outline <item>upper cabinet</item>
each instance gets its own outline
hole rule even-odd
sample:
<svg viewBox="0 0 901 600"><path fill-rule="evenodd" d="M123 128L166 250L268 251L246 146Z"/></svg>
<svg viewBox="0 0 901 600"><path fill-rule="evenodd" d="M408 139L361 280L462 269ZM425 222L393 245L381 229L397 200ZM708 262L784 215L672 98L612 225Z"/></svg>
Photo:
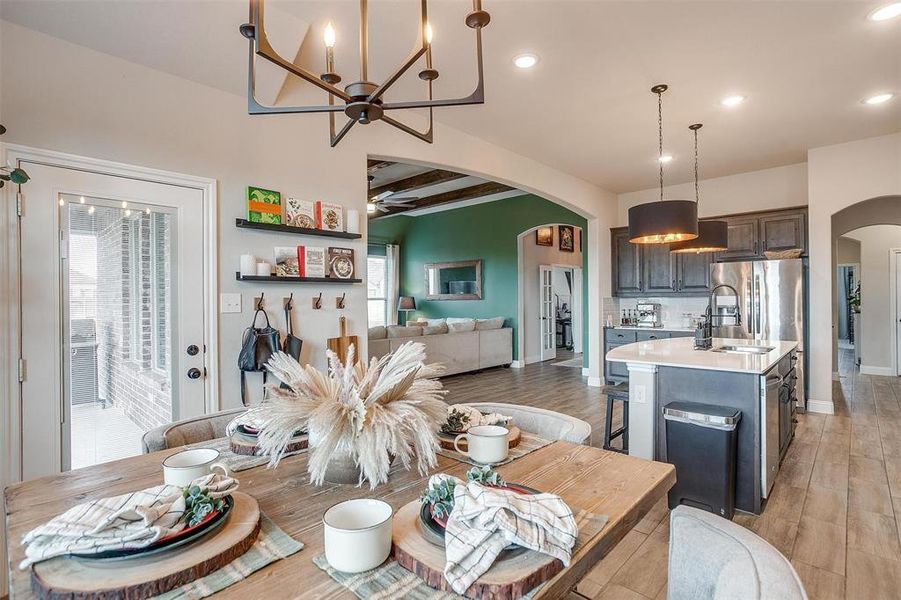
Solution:
<svg viewBox="0 0 901 600"><path fill-rule="evenodd" d="M613 279L612 288L615 296L624 296L640 294L642 290L642 268L640 246L629 242L628 229L612 230L612 252L611 259Z"/></svg>
<svg viewBox="0 0 901 600"><path fill-rule="evenodd" d="M719 253L685 254L670 254L668 245L637 245L629 243L627 227L611 229L612 290L615 297L691 295L706 295L710 288L710 263L717 262L763 260L766 252L777 252L800 249L802 256L807 256L807 208L796 208L786 210L717 217L728 222L728 250Z"/></svg>

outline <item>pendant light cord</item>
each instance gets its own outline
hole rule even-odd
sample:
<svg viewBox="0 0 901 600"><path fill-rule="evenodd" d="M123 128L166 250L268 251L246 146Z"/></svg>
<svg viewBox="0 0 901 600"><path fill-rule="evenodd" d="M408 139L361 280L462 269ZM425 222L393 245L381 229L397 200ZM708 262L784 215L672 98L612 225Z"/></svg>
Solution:
<svg viewBox="0 0 901 600"><path fill-rule="evenodd" d="M692 131L694 131L694 175L695 183L696 201L696 205L699 205L699 174L698 165L699 161L698 144L698 129L696 128Z"/></svg>
<svg viewBox="0 0 901 600"><path fill-rule="evenodd" d="M658 100L658 153L659 175L660 201L663 201L664 195L663 170L664 171L662 158L663 154L663 140L662 117L662 91L657 92Z"/></svg>

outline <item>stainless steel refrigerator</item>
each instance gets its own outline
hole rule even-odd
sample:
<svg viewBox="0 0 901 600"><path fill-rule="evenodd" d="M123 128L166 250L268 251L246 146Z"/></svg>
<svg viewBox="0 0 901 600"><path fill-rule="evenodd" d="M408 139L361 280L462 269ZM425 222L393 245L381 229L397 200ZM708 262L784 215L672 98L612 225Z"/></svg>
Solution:
<svg viewBox="0 0 901 600"><path fill-rule="evenodd" d="M714 321L713 336L718 337L761 340L797 341L799 357L797 371L798 408L806 409L807 387L806 376L807 364L805 326L806 265L804 259L787 259L744 262L715 263L711 265L711 287L721 284L728 284L738 291L737 299L729 288L717 289L715 306L710 307L722 316ZM735 325L734 313L736 305L741 312L741 325Z"/></svg>

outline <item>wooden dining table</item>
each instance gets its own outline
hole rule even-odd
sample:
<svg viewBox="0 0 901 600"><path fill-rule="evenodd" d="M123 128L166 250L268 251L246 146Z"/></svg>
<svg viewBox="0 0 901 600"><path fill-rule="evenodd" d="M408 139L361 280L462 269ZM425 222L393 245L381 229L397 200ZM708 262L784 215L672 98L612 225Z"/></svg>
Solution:
<svg viewBox="0 0 901 600"><path fill-rule="evenodd" d="M535 598L562 598L628 533L675 482L674 466L558 440L497 469L506 480L560 495L569 506L610 517L603 529L573 554L570 566L562 570L539 590ZM388 482L370 490L368 485L311 485L307 473L308 452L285 458L276 469L258 467L236 473L241 490L255 497L264 513L289 535L306 544L302 551L266 567L215 595L222 598L354 598L353 594L315 565L312 559L324 551L322 517L327 507L352 498L375 497L390 503L395 510L418 498L428 478L394 464ZM88 467L16 484L5 489L5 501L11 599L33 598L29 571L19 570L17 566L25 555L19 541L25 533L75 505L93 499L121 494L163 483L161 461L181 447ZM439 454L435 472L443 472L463 478L471 465Z"/></svg>

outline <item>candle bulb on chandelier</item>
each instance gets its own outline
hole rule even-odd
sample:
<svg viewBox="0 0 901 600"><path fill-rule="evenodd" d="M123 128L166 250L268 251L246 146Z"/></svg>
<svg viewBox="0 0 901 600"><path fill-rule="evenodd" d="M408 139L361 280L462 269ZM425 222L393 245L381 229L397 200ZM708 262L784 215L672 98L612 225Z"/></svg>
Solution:
<svg viewBox="0 0 901 600"><path fill-rule="evenodd" d="M334 70L334 56L333 52L336 41L336 32L331 22L328 22L325 28L323 36L326 49L326 69L328 73L332 73Z"/></svg>
<svg viewBox="0 0 901 600"><path fill-rule="evenodd" d="M432 69L432 45L433 31L430 23L426 23L425 30L425 40L427 45L426 56L426 63L427 69Z"/></svg>

